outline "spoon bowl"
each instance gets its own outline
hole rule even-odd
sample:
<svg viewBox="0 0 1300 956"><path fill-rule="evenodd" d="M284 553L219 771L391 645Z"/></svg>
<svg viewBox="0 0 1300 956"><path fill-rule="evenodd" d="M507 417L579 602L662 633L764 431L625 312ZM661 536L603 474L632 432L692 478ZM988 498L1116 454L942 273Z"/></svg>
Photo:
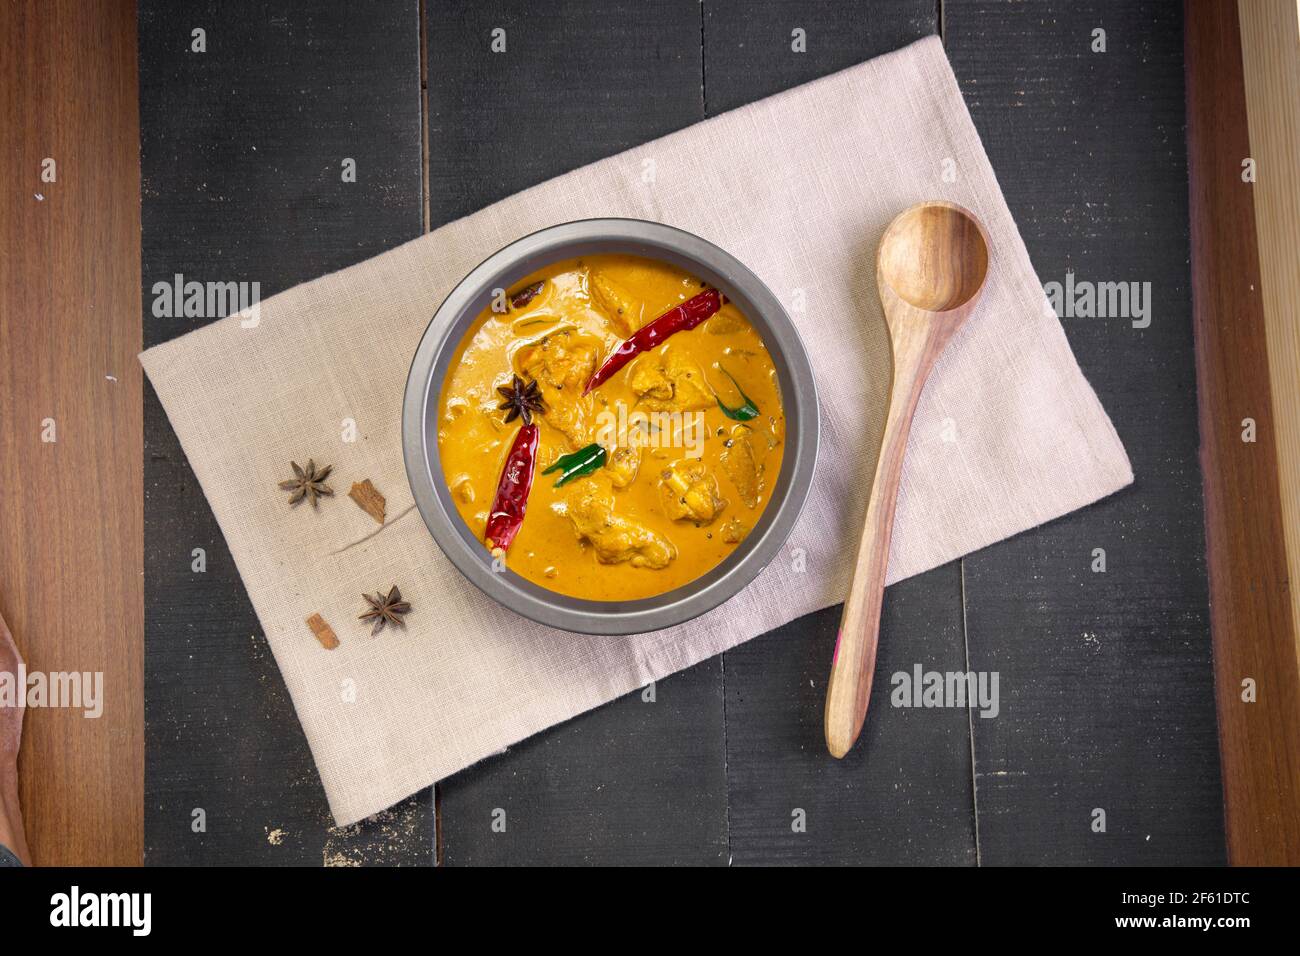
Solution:
<svg viewBox="0 0 1300 956"><path fill-rule="evenodd" d="M951 203L929 202L910 207L893 220L881 241L878 256L878 279L909 305L926 312L948 312L970 302L981 290L987 274L988 248L983 229L968 211Z"/></svg>

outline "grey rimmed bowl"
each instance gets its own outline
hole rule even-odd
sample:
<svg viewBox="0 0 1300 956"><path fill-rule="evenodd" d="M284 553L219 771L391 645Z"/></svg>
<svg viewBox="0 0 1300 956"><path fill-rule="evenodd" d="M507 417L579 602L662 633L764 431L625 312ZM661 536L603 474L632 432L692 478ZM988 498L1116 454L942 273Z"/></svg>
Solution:
<svg viewBox="0 0 1300 956"><path fill-rule="evenodd" d="M809 359L795 327L777 298L747 267L722 249L688 232L654 222L629 219L591 219L560 224L523 237L492 255L461 281L438 308L415 353L405 391L403 409L403 448L407 475L417 507L440 549L468 580L499 603L535 621L577 633L632 634L680 624L714 608L738 593L773 559L789 535L807 498L814 471L820 426L815 384ZM447 368L472 321L490 303L494 290L508 288L529 273L556 261L599 253L627 253L674 264L719 289L741 309L763 338L777 370L786 419L786 436L782 467L766 507L753 530L722 563L690 583L656 596L635 600L589 601L547 590L508 570L493 571L491 555L461 519L443 477L437 438L438 403Z"/></svg>

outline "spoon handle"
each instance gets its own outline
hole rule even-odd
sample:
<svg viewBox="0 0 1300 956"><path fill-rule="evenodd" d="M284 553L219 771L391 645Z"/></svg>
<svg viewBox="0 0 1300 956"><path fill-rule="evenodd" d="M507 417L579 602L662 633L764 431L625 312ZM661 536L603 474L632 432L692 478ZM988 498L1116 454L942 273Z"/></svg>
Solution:
<svg viewBox="0 0 1300 956"><path fill-rule="evenodd" d="M824 724L827 746L832 755L841 759L855 744L865 720L875 666L883 592L902 468L911 423L924 382L934 361L933 344L927 335L894 335L894 366L887 417L864 526L835 649L827 693Z"/></svg>

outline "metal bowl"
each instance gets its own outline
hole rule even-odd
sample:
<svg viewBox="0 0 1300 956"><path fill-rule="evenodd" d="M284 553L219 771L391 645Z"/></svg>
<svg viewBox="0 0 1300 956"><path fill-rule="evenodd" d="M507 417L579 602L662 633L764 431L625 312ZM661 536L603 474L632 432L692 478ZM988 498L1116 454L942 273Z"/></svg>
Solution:
<svg viewBox="0 0 1300 956"><path fill-rule="evenodd" d="M407 474L416 505L440 549L468 580L501 604L537 622L579 633L626 634L650 631L682 623L716 607L742 590L775 556L787 538L803 506L812 481L818 442L818 407L812 368L796 328L775 295L743 264L718 247L690 233L658 223L629 219L593 219L560 224L521 238L492 255L463 279L439 307L417 348L409 374L403 403L403 447ZM777 370L786 418L786 436L782 467L765 510L751 532L723 562L691 583L656 596L634 600L589 601L547 590L508 570L494 572L491 555L465 524L454 505L443 476L437 438L438 401L447 368L467 330L498 289L508 288L526 275L555 261L599 253L627 253L674 264L716 287L737 305L763 337Z"/></svg>

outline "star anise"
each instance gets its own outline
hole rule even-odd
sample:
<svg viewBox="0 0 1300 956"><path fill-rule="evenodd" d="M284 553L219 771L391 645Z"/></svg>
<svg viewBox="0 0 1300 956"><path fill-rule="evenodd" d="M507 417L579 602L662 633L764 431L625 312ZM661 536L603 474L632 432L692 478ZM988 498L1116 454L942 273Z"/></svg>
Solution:
<svg viewBox="0 0 1300 956"><path fill-rule="evenodd" d="M317 507L317 497L333 495L333 490L325 481L333 469L330 464L318 470L310 458L305 469L298 466L296 462L290 462L296 478L280 482L279 488L293 492L289 500L290 506L295 505L305 498L309 499L313 507Z"/></svg>
<svg viewBox="0 0 1300 956"><path fill-rule="evenodd" d="M508 423L521 416L525 424L531 424L533 413L544 413L545 407L539 385L535 380L526 382L517 375L513 375L511 385L498 387L498 392L506 399L497 408L508 411L504 422Z"/></svg>
<svg viewBox="0 0 1300 956"><path fill-rule="evenodd" d="M411 604L403 600L398 587L394 585L386 596L379 592L372 596L363 593L363 597L371 608L360 615L359 620L374 620L372 636L381 632L387 624L405 626L401 617L411 610Z"/></svg>

